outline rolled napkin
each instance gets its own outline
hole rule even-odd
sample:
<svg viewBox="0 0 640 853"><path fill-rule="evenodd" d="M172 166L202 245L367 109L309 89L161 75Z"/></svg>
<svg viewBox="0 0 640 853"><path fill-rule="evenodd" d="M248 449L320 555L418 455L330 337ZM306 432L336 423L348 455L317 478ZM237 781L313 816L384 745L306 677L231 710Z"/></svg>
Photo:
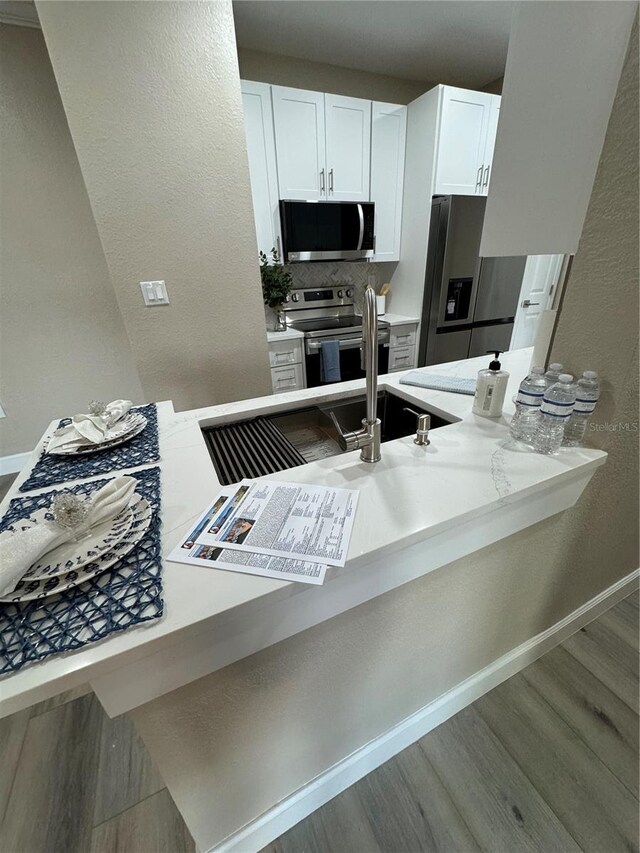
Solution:
<svg viewBox="0 0 640 853"><path fill-rule="evenodd" d="M102 414L77 414L73 417L70 425L56 430L51 438L47 447L47 451L59 449L70 449L100 443L105 440L108 429L128 413L132 406L132 400L115 400L105 406Z"/></svg>
<svg viewBox="0 0 640 853"><path fill-rule="evenodd" d="M8 595L16 586L29 567L39 560L43 555L73 538L74 528L66 528L53 521L44 521L19 532L4 531L0 536L0 596ZM114 479L97 492L89 503L89 509L82 523L83 528L91 528L115 518L129 503L137 485L136 479L129 476L123 476Z"/></svg>

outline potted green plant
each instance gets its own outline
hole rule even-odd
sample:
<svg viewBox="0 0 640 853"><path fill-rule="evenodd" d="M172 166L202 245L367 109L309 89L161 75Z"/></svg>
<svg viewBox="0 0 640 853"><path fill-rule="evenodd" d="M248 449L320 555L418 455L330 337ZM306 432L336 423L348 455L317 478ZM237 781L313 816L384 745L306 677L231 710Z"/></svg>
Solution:
<svg viewBox="0 0 640 853"><path fill-rule="evenodd" d="M264 251L259 251L260 270L264 303L276 312L274 331L286 331L286 324L283 309L283 304L290 293L293 285L293 279L291 274L281 262L277 250L272 247L271 254L271 260Z"/></svg>

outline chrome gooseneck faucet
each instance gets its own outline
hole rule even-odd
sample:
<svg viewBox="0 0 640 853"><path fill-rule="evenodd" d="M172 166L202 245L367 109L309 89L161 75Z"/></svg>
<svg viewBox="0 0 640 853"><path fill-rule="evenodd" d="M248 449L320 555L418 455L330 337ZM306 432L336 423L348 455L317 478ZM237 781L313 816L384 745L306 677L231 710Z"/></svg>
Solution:
<svg viewBox="0 0 640 853"><path fill-rule="evenodd" d="M362 422L362 429L354 432L343 432L334 413L330 414L337 431L341 448L345 451L361 449L361 461L372 463L379 461L381 457L381 421L377 417L378 342L378 332L376 298L374 289L370 285L365 289L363 312L363 340L366 375L366 416Z"/></svg>

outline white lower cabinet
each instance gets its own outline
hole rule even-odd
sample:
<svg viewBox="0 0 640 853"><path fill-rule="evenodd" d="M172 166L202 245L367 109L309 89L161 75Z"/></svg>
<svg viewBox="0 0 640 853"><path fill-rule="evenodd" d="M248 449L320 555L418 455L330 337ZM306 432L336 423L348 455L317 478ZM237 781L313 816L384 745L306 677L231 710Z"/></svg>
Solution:
<svg viewBox="0 0 640 853"><path fill-rule="evenodd" d="M271 368L294 364L301 364L303 360L302 341L298 339L289 339L281 341L270 341L268 346L269 352L269 359Z"/></svg>
<svg viewBox="0 0 640 853"><path fill-rule="evenodd" d="M285 367L271 368L272 381L272 385L274 393L303 389L305 387L304 380L303 369L301 364L295 364Z"/></svg>
<svg viewBox="0 0 640 853"><path fill-rule="evenodd" d="M392 325L390 332L389 351L389 360L388 373L413 369L416 365L417 323L406 323L399 325Z"/></svg>
<svg viewBox="0 0 640 853"><path fill-rule="evenodd" d="M303 339L287 338L283 340L275 340L269 339L268 345L269 359L272 381L272 388L274 393L281 393L287 391L302 389L306 387L306 382L304 366Z"/></svg>
<svg viewBox="0 0 640 853"><path fill-rule="evenodd" d="M395 348L390 348L389 359L389 372L412 369L415 365L415 347L397 347Z"/></svg>

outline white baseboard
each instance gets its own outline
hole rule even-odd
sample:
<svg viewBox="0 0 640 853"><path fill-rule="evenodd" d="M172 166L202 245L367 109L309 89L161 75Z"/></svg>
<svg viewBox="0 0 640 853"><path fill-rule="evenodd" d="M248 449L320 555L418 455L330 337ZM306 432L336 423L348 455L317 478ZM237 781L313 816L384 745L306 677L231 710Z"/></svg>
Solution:
<svg viewBox="0 0 640 853"><path fill-rule="evenodd" d="M28 460L31 454L30 452L16 454L0 457L0 476L20 472Z"/></svg>
<svg viewBox="0 0 640 853"><path fill-rule="evenodd" d="M518 672L597 617L631 592L637 584L640 573L638 569L599 594L554 625L507 653L398 724L392 729L360 748L256 819L212 848L211 853L248 853L258 851L334 797L505 680Z"/></svg>

